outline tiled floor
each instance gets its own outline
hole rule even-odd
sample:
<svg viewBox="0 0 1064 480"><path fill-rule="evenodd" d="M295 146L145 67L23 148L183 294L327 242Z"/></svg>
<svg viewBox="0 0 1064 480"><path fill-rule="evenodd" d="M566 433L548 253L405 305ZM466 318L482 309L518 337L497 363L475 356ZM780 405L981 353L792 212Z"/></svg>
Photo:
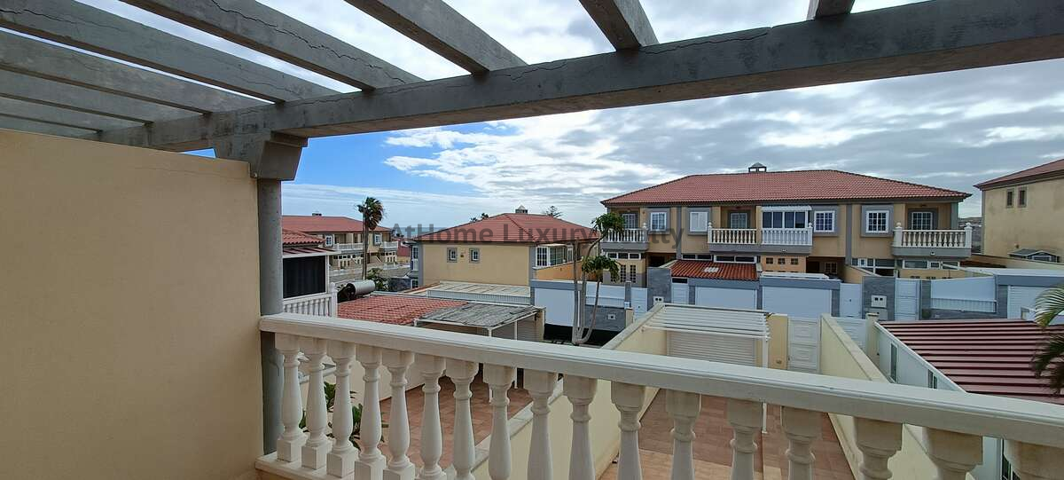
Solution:
<svg viewBox="0 0 1064 480"><path fill-rule="evenodd" d="M443 435L443 455L439 464L445 469L451 464L452 442L455 409L454 385L448 378L441 378L440 382L441 390L439 394L440 412ZM479 374L471 386L473 397L471 401L471 410L473 419L475 444L490 436L492 424L491 411L488 401L488 387ZM420 456L420 427L424 404L424 399L421 386L407 391L406 398L410 425L411 447L409 451L413 463L419 468L423 465ZM511 417L532 401L526 390L511 387L508 394L509 401L508 416ZM391 404L391 399L381 402L382 420L387 423ZM381 449L388 456L388 449L382 444ZM387 441L388 432L386 428L384 435Z"/></svg>
<svg viewBox="0 0 1064 480"><path fill-rule="evenodd" d="M725 399L714 397L702 397L702 412L694 427L695 434L694 451L696 478L700 480L729 480L732 455L730 445L732 430L725 417ZM672 423L665 410L665 397L663 392L656 397L641 420L642 426L639 433L643 479L653 480L669 478L671 466L672 439L671 435ZM768 432L757 437L756 441L760 449L755 461L756 478L778 479L787 477L786 452L787 442L782 433L779 417L779 407L770 406L768 413ZM821 439L814 443L813 450L816 457L814 477L818 479L841 479L852 480L853 476L828 418L823 414ZM612 465L602 476L601 480L616 480L616 465Z"/></svg>

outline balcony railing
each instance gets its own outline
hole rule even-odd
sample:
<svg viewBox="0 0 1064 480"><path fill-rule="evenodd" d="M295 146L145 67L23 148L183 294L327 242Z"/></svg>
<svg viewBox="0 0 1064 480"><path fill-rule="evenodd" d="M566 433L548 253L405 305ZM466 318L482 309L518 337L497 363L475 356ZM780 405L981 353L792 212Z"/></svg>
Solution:
<svg viewBox="0 0 1064 480"><path fill-rule="evenodd" d="M743 229L713 228L711 224L708 229L708 235L709 243L714 244L745 245L757 245L757 229Z"/></svg>
<svg viewBox="0 0 1064 480"><path fill-rule="evenodd" d="M646 228L627 228L617 232L611 232L603 239L603 243L647 243L648 240Z"/></svg>
<svg viewBox="0 0 1064 480"><path fill-rule="evenodd" d="M765 245L804 246L812 246L813 232L811 228L761 228L762 237L761 242Z"/></svg>
<svg viewBox="0 0 1064 480"><path fill-rule="evenodd" d="M381 249L386 250L397 250L399 243L398 241L392 241L388 242L383 242L381 245Z"/></svg>
<svg viewBox="0 0 1064 480"><path fill-rule="evenodd" d="M363 249L363 243L339 243L335 246L340 252L346 254L357 253L361 253Z"/></svg>
<svg viewBox="0 0 1064 480"><path fill-rule="evenodd" d="M859 469L869 478L891 478L888 461L901 449L904 423L923 427L923 439L940 478L962 478L982 461L983 437L1007 439L1011 458L1020 459L1019 472L1045 472L1045 479L1060 473L1050 470L1064 446L1064 417L1059 406L1015 399L689 359L605 349L594 349L493 338L436 330L290 314L263 316L259 328L276 334L276 346L284 356L282 415L284 430L277 443L277 453L260 458L258 468L285 478L412 478L414 468L409 459L410 424L403 394L406 382L393 380L387 444L390 463L381 451L382 422L379 404L379 367L387 367L392 379L403 379L413 363L425 382L419 445L425 469L418 478L444 478L439 464L443 441L438 399L440 377L447 376L456 384L452 464L458 479L471 478L475 455L469 388L483 362L483 377L491 392L492 420L488 465L491 479L502 480L511 477L512 454L527 456L528 478L551 479L551 397L562 373L562 393L572 405L572 438L553 438L571 445L569 479L592 480L596 479L589 420L604 412L588 409L596 395L608 395L620 415L620 444L617 479L640 479L639 420L648 388L664 389L673 428L672 479L694 479L692 426L700 411L700 395L727 398L727 421L733 430L731 479L753 480L757 435L762 429L764 403L782 406L783 431L789 443L788 457L790 478L813 478L811 443L821 435L821 412L855 417L855 443L864 455ZM533 400L531 440L527 451L512 452L507 414L507 394L519 368L524 370L525 386ZM328 413L323 395L323 359L327 354L336 366L336 391L358 390L362 393L361 451L347 441L353 427L350 399L346 394L336 396L330 437L326 435ZM298 375L301 351L311 365L306 420L309 436L300 428L303 406ZM349 368L355 360L365 369L364 385L352 387ZM610 392L596 392L597 379L610 382Z"/></svg>
<svg viewBox="0 0 1064 480"><path fill-rule="evenodd" d="M307 295L285 299L283 302L283 311L289 313L323 316L336 316L336 296L333 287L329 286L329 292Z"/></svg>
<svg viewBox="0 0 1064 480"><path fill-rule="evenodd" d="M963 230L919 230L903 229L900 223L895 227L893 247L935 248L971 248L972 236L972 229L969 223Z"/></svg>

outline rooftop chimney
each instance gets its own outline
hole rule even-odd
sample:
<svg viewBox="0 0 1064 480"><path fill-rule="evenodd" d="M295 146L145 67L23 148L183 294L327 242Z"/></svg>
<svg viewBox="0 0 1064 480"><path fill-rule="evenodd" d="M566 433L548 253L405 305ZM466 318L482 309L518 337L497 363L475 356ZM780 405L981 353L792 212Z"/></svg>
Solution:
<svg viewBox="0 0 1064 480"><path fill-rule="evenodd" d="M322 213L320 212L313 212L312 215L313 216L321 217L322 215Z"/></svg>
<svg viewBox="0 0 1064 480"><path fill-rule="evenodd" d="M515 209L515 213L520 214L527 214L528 212L528 210L522 205L521 205Z"/></svg>
<svg viewBox="0 0 1064 480"><path fill-rule="evenodd" d="M758 162L751 165L748 169L748 173L760 173L767 172L767 167Z"/></svg>

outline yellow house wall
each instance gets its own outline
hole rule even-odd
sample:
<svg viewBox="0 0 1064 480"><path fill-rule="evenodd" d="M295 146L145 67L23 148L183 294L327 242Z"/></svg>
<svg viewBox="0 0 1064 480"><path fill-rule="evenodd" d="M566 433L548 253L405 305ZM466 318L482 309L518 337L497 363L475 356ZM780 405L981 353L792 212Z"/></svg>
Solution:
<svg viewBox="0 0 1064 480"><path fill-rule="evenodd" d="M875 276L861 270L856 267L849 265L840 265L841 271L841 278L844 283L849 283L862 284L864 276Z"/></svg>
<svg viewBox="0 0 1064 480"><path fill-rule="evenodd" d="M648 232L648 252L657 253L676 253L676 237L677 229L680 225L677 222L677 218L679 207L668 207L667 227L665 232ZM650 221L649 215L651 210L660 210L656 208L652 209L644 208L640 208L640 225L646 224L649 229Z"/></svg>
<svg viewBox="0 0 1064 480"><path fill-rule="evenodd" d="M771 254L767 253L761 255L760 260L762 267L762 271L767 272L797 272L802 273L806 272L806 258L803 256L793 256L777 254ZM792 265L792 259L798 259L798 265ZM780 259L784 260L783 266L778 263ZM772 259L772 264L768 264L769 259Z"/></svg>
<svg viewBox="0 0 1064 480"><path fill-rule="evenodd" d="M786 370L788 367L788 360L789 316L781 314L771 314L767 320L770 332L769 351L769 368L781 369Z"/></svg>
<svg viewBox="0 0 1064 480"><path fill-rule="evenodd" d="M529 245L521 244L512 245L506 244L462 244L422 243L420 262L424 277L423 284L428 285L442 281L448 281L520 285L529 285ZM447 247L456 247L459 255L457 262L447 262ZM469 257L469 248L479 248L481 257L480 262L470 262Z"/></svg>
<svg viewBox="0 0 1064 480"><path fill-rule="evenodd" d="M1005 257L1011 252L1019 248L1047 249L1058 255L1064 255L1064 223L1058 220L1064 210L1064 177L1023 185L993 189L983 192L983 251L986 255ZM1005 207L1006 190L1011 189L1016 190L1015 199L1018 204L1018 190L1021 186L1027 188L1027 206L1022 208L1015 204L1010 208Z"/></svg>
<svg viewBox="0 0 1064 480"><path fill-rule="evenodd" d="M850 220L846 215L846 204L837 205L838 209L835 217L837 234L833 236L829 235L814 235L811 256L826 257L845 257L846 230ZM811 211L809 221L813 222L813 214Z"/></svg>
<svg viewBox="0 0 1064 480"><path fill-rule="evenodd" d="M549 267L534 268L534 275L537 280L573 280L573 267L572 262L566 263Z"/></svg>
<svg viewBox="0 0 1064 480"><path fill-rule="evenodd" d="M963 271L948 269L899 269L899 278L910 278L917 277L923 279L942 279L965 278L969 275Z"/></svg>
<svg viewBox="0 0 1064 480"><path fill-rule="evenodd" d="M707 232L690 232L690 214L692 209L688 207L680 207L680 217L683 223L681 253L694 254L706 254L710 252ZM705 210L706 207L699 207L698 210Z"/></svg>
<svg viewBox="0 0 1064 480"><path fill-rule="evenodd" d="M862 236L863 226L862 209L860 204L854 204L848 221L853 222L851 235L852 241L852 256L855 258L878 258L882 259L893 258L891 247L892 240L892 236L880 237L866 237ZM900 206L902 211L904 211L904 204L894 205L895 208L892 223L898 218L899 212L898 207ZM893 231L893 225L891 225L889 230ZM842 230L843 236L846 230Z"/></svg>
<svg viewBox="0 0 1064 480"><path fill-rule="evenodd" d="M822 316L820 355L821 374L847 378L885 382L889 382L868 357L852 340L846 332L829 316ZM920 427L907 425L903 427L902 449L889 460L889 468L894 474L894 478L905 479L916 479L935 478L937 471L922 443L923 432ZM843 415L829 414L839 440L855 478L862 478L855 466L860 464L861 454L856 444L853 417ZM878 343L873 335L867 341L873 344Z"/></svg>
<svg viewBox="0 0 1064 480"><path fill-rule="evenodd" d="M0 478L69 479L163 478L255 479L254 461L262 452L262 430L257 248L256 195L256 187L245 163L114 145L0 130L0 169L5 173L0 193L0 220L8 234L0 236L0 250L8 252L0 269L0 303L4 309L0 339L0 372L4 393L0 398L6 433L0 440L6 462L0 462Z"/></svg>

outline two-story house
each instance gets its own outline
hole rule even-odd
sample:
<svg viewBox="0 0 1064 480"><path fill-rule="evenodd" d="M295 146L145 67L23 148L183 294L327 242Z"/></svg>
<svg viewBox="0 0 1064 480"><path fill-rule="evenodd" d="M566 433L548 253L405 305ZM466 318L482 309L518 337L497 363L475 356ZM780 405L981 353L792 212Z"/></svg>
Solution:
<svg viewBox="0 0 1064 480"><path fill-rule="evenodd" d="M339 253L330 258L333 269L342 270L361 266L363 247L363 222L343 216L324 216L318 212L308 216L284 215L282 219L282 225L284 229L302 232L320 237L326 247L335 248ZM392 264L397 263L398 242L393 240L391 230L383 226L379 226L370 233L368 248L369 264Z"/></svg>
<svg viewBox="0 0 1064 480"><path fill-rule="evenodd" d="M572 279L573 243L587 243L597 235L592 229L547 215L530 214L522 206L513 213L502 214L450 228L418 236L412 239L412 277L416 278L416 285L429 285L443 281L528 286L531 280Z"/></svg>
<svg viewBox="0 0 1064 480"><path fill-rule="evenodd" d="M333 248L323 246L323 240L319 237L302 232L282 229L283 306L284 312L331 316L336 316L336 296L330 280L330 257L337 253Z"/></svg>
<svg viewBox="0 0 1064 480"><path fill-rule="evenodd" d="M850 264L881 275L912 277L935 277L943 269L971 256L971 232L959 225L958 205L969 193L833 170L786 171L770 172L762 164L754 164L747 173L692 175L604 200L602 205L625 218L626 231L602 240L603 249L629 271L635 270L634 278L642 279L646 268L660 266L674 259L760 264L762 272L821 273L838 277L844 265Z"/></svg>
<svg viewBox="0 0 1064 480"><path fill-rule="evenodd" d="M982 191L983 239L983 254L1001 257L1015 257L1031 260L1059 262L1064 252L1064 223L1056 220L1064 209L1064 158L974 185Z"/></svg>

